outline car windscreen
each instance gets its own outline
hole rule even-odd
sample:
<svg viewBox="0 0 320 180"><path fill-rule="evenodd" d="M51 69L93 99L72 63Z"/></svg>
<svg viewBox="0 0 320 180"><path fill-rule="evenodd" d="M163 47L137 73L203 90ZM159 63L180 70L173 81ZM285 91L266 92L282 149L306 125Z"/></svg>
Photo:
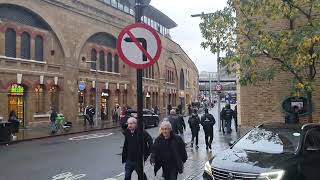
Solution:
<svg viewBox="0 0 320 180"><path fill-rule="evenodd" d="M262 152L274 154L287 153L295 153L298 149L301 136L301 132L299 130L286 128L277 129L275 128L263 128L254 128L237 142L233 147L235 149L240 149L245 150Z"/></svg>

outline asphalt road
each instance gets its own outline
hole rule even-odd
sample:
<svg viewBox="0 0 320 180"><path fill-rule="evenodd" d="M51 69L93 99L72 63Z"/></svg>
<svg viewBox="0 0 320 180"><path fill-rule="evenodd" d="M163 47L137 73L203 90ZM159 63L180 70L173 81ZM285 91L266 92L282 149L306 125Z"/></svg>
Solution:
<svg viewBox="0 0 320 180"><path fill-rule="evenodd" d="M124 167L121 163L121 155L124 138L120 129L113 129L103 131L64 136L32 141L6 146L0 146L0 180L73 180L77 179L86 180L105 180L109 178L118 178L123 175ZM227 141L232 140L236 140L232 137L216 136L214 137L225 144L217 143L212 146L218 149L223 149L227 148ZM203 163L207 158L204 145L204 137L200 133L200 146L203 150ZM151 128L147 130L153 138L157 137L159 133L158 128ZM190 130L188 128L185 134L186 142L190 142L191 136ZM201 158L201 154L199 155L200 150L194 157L189 157L192 161Z"/></svg>

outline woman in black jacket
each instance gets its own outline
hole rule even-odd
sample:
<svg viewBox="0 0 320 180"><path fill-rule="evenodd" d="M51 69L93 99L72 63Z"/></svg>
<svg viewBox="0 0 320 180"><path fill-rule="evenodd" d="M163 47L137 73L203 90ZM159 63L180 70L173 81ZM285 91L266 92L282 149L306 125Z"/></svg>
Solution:
<svg viewBox="0 0 320 180"><path fill-rule="evenodd" d="M161 167L163 171L163 176L165 180L176 180L179 173L183 173L183 165L187 159L187 155L184 142L180 136L176 135L172 132L172 128L170 122L166 121L163 121L160 126L160 135L156 139L152 148L152 152L150 161L153 166L154 164L154 169L155 175Z"/></svg>

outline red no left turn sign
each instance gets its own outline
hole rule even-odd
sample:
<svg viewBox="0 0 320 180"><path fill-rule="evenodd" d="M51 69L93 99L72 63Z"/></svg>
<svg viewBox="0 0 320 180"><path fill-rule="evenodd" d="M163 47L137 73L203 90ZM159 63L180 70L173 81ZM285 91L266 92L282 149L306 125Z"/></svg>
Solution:
<svg viewBox="0 0 320 180"><path fill-rule="evenodd" d="M217 84L215 87L216 91L222 91L223 87L221 84Z"/></svg>
<svg viewBox="0 0 320 180"><path fill-rule="evenodd" d="M145 24L140 23L136 23L128 26L123 29L120 33L117 40L117 48L119 56L123 61L131 67L135 68L140 69L146 68L152 65L159 59L161 52L162 47L161 44L161 40L156 30L149 26Z"/></svg>

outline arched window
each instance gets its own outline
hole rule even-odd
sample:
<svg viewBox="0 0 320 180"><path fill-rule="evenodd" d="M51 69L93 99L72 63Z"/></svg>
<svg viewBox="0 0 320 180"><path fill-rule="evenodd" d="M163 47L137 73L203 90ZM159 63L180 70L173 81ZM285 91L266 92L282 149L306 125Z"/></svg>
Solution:
<svg viewBox="0 0 320 180"><path fill-rule="evenodd" d="M100 51L99 55L100 69L101 71L105 71L105 55L103 51Z"/></svg>
<svg viewBox="0 0 320 180"><path fill-rule="evenodd" d="M112 54L110 53L108 53L107 58L107 70L108 72L112 72Z"/></svg>
<svg viewBox="0 0 320 180"><path fill-rule="evenodd" d="M97 56L97 51L94 49L92 49L91 52L91 69L92 69L96 70L96 66Z"/></svg>
<svg viewBox="0 0 320 180"><path fill-rule="evenodd" d="M35 89L35 94L36 92L35 96L37 97L35 97L36 113L39 114L45 113L45 89L44 85L38 85Z"/></svg>
<svg viewBox="0 0 320 180"><path fill-rule="evenodd" d="M10 57L16 58L16 34L15 30L14 30L10 28L6 30L5 35L5 56Z"/></svg>
<svg viewBox="0 0 320 180"><path fill-rule="evenodd" d="M43 39L42 37L38 35L37 37L36 35L35 42L35 60L38 61L43 61L44 57L43 56L44 47L43 49Z"/></svg>
<svg viewBox="0 0 320 180"><path fill-rule="evenodd" d="M118 55L115 55L114 58L114 71L115 73L119 73L119 59Z"/></svg>
<svg viewBox="0 0 320 180"><path fill-rule="evenodd" d="M185 88L185 82L184 73L182 69L181 68L180 75L180 90L184 90Z"/></svg>
<svg viewBox="0 0 320 180"><path fill-rule="evenodd" d="M21 36L21 58L24 59L31 59L30 50L30 37L29 33L25 32L23 32Z"/></svg>

